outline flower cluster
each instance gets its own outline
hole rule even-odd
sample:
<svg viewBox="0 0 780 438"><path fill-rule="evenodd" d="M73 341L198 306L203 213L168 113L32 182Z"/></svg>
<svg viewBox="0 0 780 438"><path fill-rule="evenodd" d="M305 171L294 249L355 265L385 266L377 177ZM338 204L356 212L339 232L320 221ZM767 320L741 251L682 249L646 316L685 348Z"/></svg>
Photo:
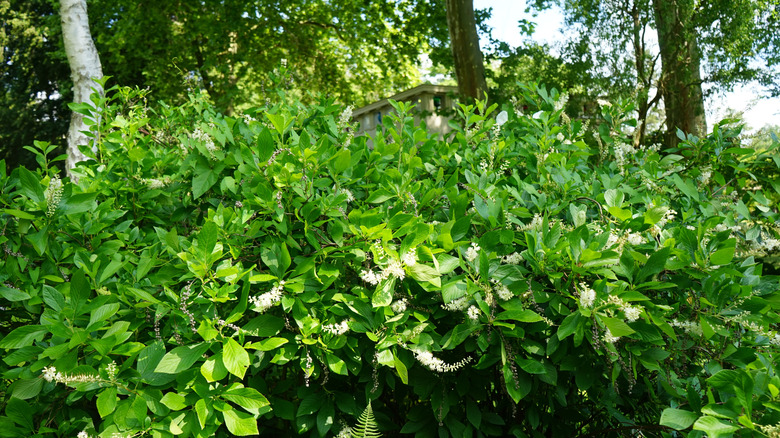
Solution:
<svg viewBox="0 0 780 438"><path fill-rule="evenodd" d="M405 277L405 271L403 266L401 262L397 260L391 260L388 265L384 268L383 274L388 277L390 276L394 277L399 280L403 280Z"/></svg>
<svg viewBox="0 0 780 438"><path fill-rule="evenodd" d="M472 242L470 247L466 250L465 257L467 261L472 262L479 256L479 252L481 249L479 245L473 242Z"/></svg>
<svg viewBox="0 0 780 438"><path fill-rule="evenodd" d="M691 321L679 321L676 319L668 322L672 327L677 327L683 329L687 333L695 336L700 337L704 334L701 327L698 323Z"/></svg>
<svg viewBox="0 0 780 438"><path fill-rule="evenodd" d="M407 308L408 302L406 298L402 298L404 299L394 301L391 305L391 308L393 312L397 314L399 313L403 313Z"/></svg>
<svg viewBox="0 0 780 438"><path fill-rule="evenodd" d="M254 310L259 313L263 313L280 301L283 291L284 281L282 280L268 292L258 296L255 296L248 298L254 307Z"/></svg>
<svg viewBox="0 0 780 438"><path fill-rule="evenodd" d="M406 277L406 272L404 266L412 266L416 264L417 258L416 249L411 249L401 257L401 260L391 258L380 272L375 272L370 269L365 269L361 271L360 278L365 282L375 286L384 280L391 277L402 280ZM387 260L387 254L382 246L381 241L377 240L372 245L376 261Z"/></svg>
<svg viewBox="0 0 780 438"><path fill-rule="evenodd" d="M413 248L408 251L402 257L402 262L407 266L414 266L417 262L417 257L416 248Z"/></svg>
<svg viewBox="0 0 780 438"><path fill-rule="evenodd" d="M602 340L607 343L613 344L617 342L618 341L620 337L614 336L608 328L607 328L605 333L603 336Z"/></svg>
<svg viewBox="0 0 780 438"><path fill-rule="evenodd" d="M164 188L171 183L171 178L167 176L161 179L151 178L144 178L140 181L145 184L151 190Z"/></svg>
<svg viewBox="0 0 780 438"><path fill-rule="evenodd" d="M474 321L478 321L480 314L480 310L476 306L472 305L467 309L467 315L470 320Z"/></svg>
<svg viewBox="0 0 780 438"><path fill-rule="evenodd" d="M49 217L53 216L60 202L63 191L63 185L58 175L54 175L50 180L48 187L44 190L44 195L47 205L46 215Z"/></svg>
<svg viewBox="0 0 780 438"><path fill-rule="evenodd" d="M625 174L625 167L629 162L630 158L636 154L636 151L633 146L626 143L617 143L616 141L614 148L614 154L616 163L621 174Z"/></svg>
<svg viewBox="0 0 780 438"><path fill-rule="evenodd" d="M382 271L378 273L378 274L370 270L362 270L360 274L361 280L372 285L376 285L387 278L387 271Z"/></svg>
<svg viewBox="0 0 780 438"><path fill-rule="evenodd" d="M642 308L638 306L632 306L627 303L620 298L614 295L610 295L608 303L617 306L623 313L627 322L633 322L637 320L641 315Z"/></svg>
<svg viewBox="0 0 780 438"><path fill-rule="evenodd" d="M442 305L442 308L449 311L463 311L467 308L468 304L468 299L465 297L461 297L450 302Z"/></svg>
<svg viewBox="0 0 780 438"><path fill-rule="evenodd" d="M503 262L508 264L517 265L523 260L523 256L519 253L515 252L502 258Z"/></svg>
<svg viewBox="0 0 780 438"><path fill-rule="evenodd" d="M541 215L537 213L534 216L530 224L519 227L517 229L522 232L527 231L535 231L541 229L543 223L543 219Z"/></svg>
<svg viewBox="0 0 780 438"><path fill-rule="evenodd" d="M514 294L509 290L507 286L501 283L496 281L494 289L495 294L499 297L499 299L503 301L507 301L514 297Z"/></svg>
<svg viewBox="0 0 780 438"><path fill-rule="evenodd" d="M331 324L327 324L322 326L323 331L331 334L337 336L345 334L349 331L349 327L346 320L339 323Z"/></svg>
<svg viewBox="0 0 780 438"><path fill-rule="evenodd" d="M596 296L596 292L585 283L583 282L579 284L581 288L580 295L580 303L582 307L587 308L591 308L595 302Z"/></svg>
<svg viewBox="0 0 780 438"><path fill-rule="evenodd" d="M353 138L354 134L351 129L351 123L353 108L351 105L347 106L341 114L339 119L338 126L339 131L346 131L347 135L345 140L343 144L343 149L348 149L350 145Z"/></svg>
<svg viewBox="0 0 780 438"><path fill-rule="evenodd" d="M346 196L346 199L347 203L352 203L355 199L353 194L350 190L343 188L337 191L338 194L342 194Z"/></svg>
<svg viewBox="0 0 780 438"><path fill-rule="evenodd" d="M109 380L114 381L116 377L118 370L118 369L117 365L115 361L113 361L107 365L106 370Z"/></svg>
<svg viewBox="0 0 780 438"><path fill-rule="evenodd" d="M48 382L53 382L66 384L73 383L85 383L102 382L103 380L97 375L87 375L83 374L77 375L68 375L57 371L55 367L44 367L42 377Z"/></svg>
<svg viewBox="0 0 780 438"><path fill-rule="evenodd" d="M217 160L215 153L218 149L213 140L209 135L199 128L197 128L191 133L191 138L202 142L204 146L209 153L212 160Z"/></svg>
<svg viewBox="0 0 780 438"><path fill-rule="evenodd" d="M424 366L430 370L439 373L456 371L472 361L472 357L468 357L454 364L448 364L436 357L431 352L421 349L412 350L417 360Z"/></svg>

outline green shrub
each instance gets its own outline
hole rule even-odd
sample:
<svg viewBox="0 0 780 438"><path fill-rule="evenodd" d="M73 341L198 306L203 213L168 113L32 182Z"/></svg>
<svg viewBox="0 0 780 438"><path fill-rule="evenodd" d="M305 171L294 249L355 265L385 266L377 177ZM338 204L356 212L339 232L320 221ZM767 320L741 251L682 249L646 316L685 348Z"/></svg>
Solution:
<svg viewBox="0 0 780 438"><path fill-rule="evenodd" d="M401 116L385 118L383 132L368 150L364 137L351 138L348 115L328 101L308 108L294 102L259 108L237 118L219 115L199 93L182 107L147 108L143 92L115 87L78 110L90 116L95 131L92 159L77 167L78 183L59 179L47 158L48 144L37 143L40 168L0 174L1 280L3 379L0 436L109 436L346 435L369 402L382 435L567 437L580 436L704 436L761 436L780 421L779 333L780 285L756 260L778 254L778 145L761 153L739 147L738 129L719 124L708 138L686 137L679 149L633 148L625 130L630 109L620 104L602 106L603 123L595 131L563 114L558 93L527 87L528 116L509 108L464 107L452 141L439 141L414 123L406 103L394 104Z"/></svg>

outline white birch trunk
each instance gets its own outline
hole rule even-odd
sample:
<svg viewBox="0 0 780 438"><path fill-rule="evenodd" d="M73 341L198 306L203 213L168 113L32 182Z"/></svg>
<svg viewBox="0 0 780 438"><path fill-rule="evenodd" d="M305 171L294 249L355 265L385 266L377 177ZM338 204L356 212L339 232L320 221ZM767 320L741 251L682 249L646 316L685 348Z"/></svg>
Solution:
<svg viewBox="0 0 780 438"><path fill-rule="evenodd" d="M92 39L89 27L86 0L60 0L60 12L64 46L70 67L74 93L73 102L78 103L88 102L93 87L102 91L101 87L92 78L102 78L103 74L97 50ZM87 145L89 140L87 136L80 131L90 130L83 122L83 116L73 111L67 138L67 149L66 172L72 177L71 171L77 162L87 159L78 149L79 145Z"/></svg>

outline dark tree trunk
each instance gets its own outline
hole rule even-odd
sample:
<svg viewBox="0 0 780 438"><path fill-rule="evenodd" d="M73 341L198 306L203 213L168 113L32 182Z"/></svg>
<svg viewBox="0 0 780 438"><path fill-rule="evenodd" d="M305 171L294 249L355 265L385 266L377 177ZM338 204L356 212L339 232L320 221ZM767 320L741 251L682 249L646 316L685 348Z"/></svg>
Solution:
<svg viewBox="0 0 780 438"><path fill-rule="evenodd" d="M473 0L446 0L446 12L456 75L460 95L467 100L484 99L487 88L482 54L479 45L473 6Z"/></svg>
<svg viewBox="0 0 780 438"><path fill-rule="evenodd" d="M701 136L706 133L706 123L700 71L701 54L698 47L695 31L690 25L694 14L694 2L690 0L653 0L654 10L662 63L661 91L665 107L667 130L667 146L675 146L678 142L676 132L678 128L687 133Z"/></svg>

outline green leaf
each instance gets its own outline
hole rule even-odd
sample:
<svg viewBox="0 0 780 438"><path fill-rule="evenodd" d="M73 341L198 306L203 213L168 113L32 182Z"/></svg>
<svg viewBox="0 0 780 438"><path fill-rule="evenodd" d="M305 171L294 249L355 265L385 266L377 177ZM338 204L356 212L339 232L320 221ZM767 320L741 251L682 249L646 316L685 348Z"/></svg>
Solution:
<svg viewBox="0 0 780 438"><path fill-rule="evenodd" d="M636 283L641 283L646 279L659 273L663 270L666 263L669 258L669 255L671 250L669 247L665 247L651 255L636 277Z"/></svg>
<svg viewBox="0 0 780 438"><path fill-rule="evenodd" d="M543 363L538 360L529 359L525 359L518 357L516 361L524 371L530 374L546 374L546 369Z"/></svg>
<svg viewBox="0 0 780 438"><path fill-rule="evenodd" d="M160 400L161 403L170 409L176 411L183 409L185 409L188 405L184 396L174 392L167 392Z"/></svg>
<svg viewBox="0 0 780 438"><path fill-rule="evenodd" d="M515 403L519 403L523 398L531 392L532 382L528 375L524 372L520 371L517 373L513 373L508 363L501 368L504 376L504 381L507 392Z"/></svg>
<svg viewBox="0 0 780 438"><path fill-rule="evenodd" d="M250 363L249 356L245 349L232 338L228 338L223 344L223 362L228 372L242 379Z"/></svg>
<svg viewBox="0 0 780 438"><path fill-rule="evenodd" d="M604 194L605 200L605 204L609 207L614 207L621 208L624 200L624 194L620 191L616 189L607 189Z"/></svg>
<svg viewBox="0 0 780 438"><path fill-rule="evenodd" d="M326 353L326 360L329 368L334 372L341 375L348 375L347 367L344 361L338 357L330 353Z"/></svg>
<svg viewBox="0 0 780 438"><path fill-rule="evenodd" d="M37 217L31 214L20 210L14 209L3 209L2 212L9 215L20 218L20 219L33 220Z"/></svg>
<svg viewBox="0 0 780 438"><path fill-rule="evenodd" d="M677 430L684 430L691 426L699 417L698 413L672 408L667 408L662 413L660 420L660 424Z"/></svg>
<svg viewBox="0 0 780 438"><path fill-rule="evenodd" d="M112 413L113 413L116 408L117 402L117 391L116 387L108 387L101 392L98 396L96 401L96 405L98 410L99 415L103 418Z"/></svg>
<svg viewBox="0 0 780 438"><path fill-rule="evenodd" d="M521 309L517 310L508 310L500 313L496 316L495 320L508 320L529 323L537 322L542 321L542 317L534 311L527 309Z"/></svg>
<svg viewBox="0 0 780 438"><path fill-rule="evenodd" d="M28 300L32 297L29 294L20 290L2 286L0 286L0 295L7 300L12 302Z"/></svg>
<svg viewBox="0 0 780 438"><path fill-rule="evenodd" d="M317 416L317 430L321 436L326 436L332 427L334 422L335 410L332 402L328 402L318 411Z"/></svg>
<svg viewBox="0 0 780 438"><path fill-rule="evenodd" d="M97 207L97 203L95 201L99 193L95 192L91 192L89 193L81 193L73 195L66 199L64 201L60 206L60 208L65 215L71 215L93 210Z"/></svg>
<svg viewBox="0 0 780 438"><path fill-rule="evenodd" d="M207 256L211 255L216 245L218 238L218 228L215 222L211 221L207 221L200 230L197 238L198 244L198 248Z"/></svg>
<svg viewBox="0 0 780 438"><path fill-rule="evenodd" d="M562 340L571 335L577 330L582 320L582 316L578 310L577 310L566 317L557 331L557 337Z"/></svg>
<svg viewBox="0 0 780 438"><path fill-rule="evenodd" d="M41 228L37 233L30 233L26 234L26 238L33 246L38 255L43 256L46 251L48 247L49 234L48 233L48 226Z"/></svg>
<svg viewBox="0 0 780 438"><path fill-rule="evenodd" d="M417 263L407 268L411 277L418 281L430 282L431 283L438 287L441 287L441 281L439 272L433 267L421 263Z"/></svg>
<svg viewBox="0 0 780 438"><path fill-rule="evenodd" d="M271 410L269 400L258 391L252 388L235 388L222 393L221 397L231 402L235 403L249 412L255 415L261 415Z"/></svg>
<svg viewBox="0 0 780 438"><path fill-rule="evenodd" d="M695 430L699 430L708 434L708 438L730 437L738 428L714 417L708 416L702 416L694 423L693 428Z"/></svg>
<svg viewBox="0 0 780 438"><path fill-rule="evenodd" d="M393 353L394 362L395 368L401 380L404 385L408 385L408 373L406 365L399 359L395 353Z"/></svg>
<svg viewBox="0 0 780 438"><path fill-rule="evenodd" d="M258 435L257 422L253 416L249 414L231 409L229 409L222 412L225 424L230 433L237 436L243 436Z"/></svg>
<svg viewBox="0 0 780 438"><path fill-rule="evenodd" d="M208 350L210 345L203 343L193 345L176 347L165 355L157 366L154 371L158 373L173 374L177 374L187 370Z"/></svg>
<svg viewBox="0 0 780 438"><path fill-rule="evenodd" d="M273 154L275 149L274 139L271 132L268 128L264 127L260 133L257 138L257 154L258 159L262 162L267 162Z"/></svg>
<svg viewBox="0 0 780 438"><path fill-rule="evenodd" d="M334 159L333 166L335 173L341 173L348 168L351 164L351 152L347 149L342 149L335 155Z"/></svg>
<svg viewBox="0 0 780 438"><path fill-rule="evenodd" d="M725 265L729 264L732 260L735 254L735 250L736 240L732 238L726 241L726 246L716 251L710 256L710 260L711 264L716 265Z"/></svg>
<svg viewBox="0 0 780 438"><path fill-rule="evenodd" d="M24 167L19 167L19 179L21 186L21 193L36 203L41 203L45 201L44 194L44 190L38 176Z"/></svg>
<svg viewBox="0 0 780 438"><path fill-rule="evenodd" d="M289 340L285 338L281 337L272 337L261 341L248 344L245 348L251 348L256 349L260 351L272 351L289 342Z"/></svg>
<svg viewBox="0 0 780 438"><path fill-rule="evenodd" d="M379 438L381 435L378 429L378 425L375 419L372 409L370 399L369 402L362 414L361 414L355 427L352 428L351 433L351 438Z"/></svg>
<svg viewBox="0 0 780 438"><path fill-rule="evenodd" d="M372 307L379 307L388 306L392 303L396 278L391 278L381 281L377 287L372 297Z"/></svg>
<svg viewBox="0 0 780 438"><path fill-rule="evenodd" d="M25 325L15 329L1 340L0 341L0 348L7 349L15 349L27 346L32 345L34 341L40 341L48 331L45 327L38 325Z"/></svg>
<svg viewBox="0 0 780 438"><path fill-rule="evenodd" d="M162 342L158 341L150 344L139 353L136 365L136 368L143 380L152 385L163 385L175 379L175 375L158 373L153 372L166 353Z"/></svg>
<svg viewBox="0 0 780 438"><path fill-rule="evenodd" d="M636 332L622 320L616 318L612 318L603 316L599 316L599 317L609 330L612 335L618 337L627 336Z"/></svg>
<svg viewBox="0 0 780 438"><path fill-rule="evenodd" d="M99 307L91 312L90 316L90 320L87 326L87 330L91 331L97 328L92 325L101 322L116 314L120 307L120 303L110 303Z"/></svg>
<svg viewBox="0 0 780 438"><path fill-rule="evenodd" d="M699 193L694 182L689 179L685 181L681 178L679 174L675 173L672 177L672 181L678 189L682 192L687 196L698 202L700 201L699 197Z"/></svg>
<svg viewBox="0 0 780 438"><path fill-rule="evenodd" d="M43 386L44 380L41 378L34 378L32 379L21 379L14 382L12 396L17 399L26 400L37 396L40 392Z"/></svg>
<svg viewBox="0 0 780 438"><path fill-rule="evenodd" d="M224 164L220 163L216 164L212 169L211 164L206 158L201 156L202 157L198 157L198 162L195 167L194 173L194 177L192 181L192 190L193 198L197 199L212 187L219 179L219 175L224 168Z"/></svg>
<svg viewBox="0 0 780 438"><path fill-rule="evenodd" d="M228 373L227 369L224 365L222 357L223 352L219 352L219 353L206 359L200 369L201 373L208 382L214 382L222 379L226 377Z"/></svg>

